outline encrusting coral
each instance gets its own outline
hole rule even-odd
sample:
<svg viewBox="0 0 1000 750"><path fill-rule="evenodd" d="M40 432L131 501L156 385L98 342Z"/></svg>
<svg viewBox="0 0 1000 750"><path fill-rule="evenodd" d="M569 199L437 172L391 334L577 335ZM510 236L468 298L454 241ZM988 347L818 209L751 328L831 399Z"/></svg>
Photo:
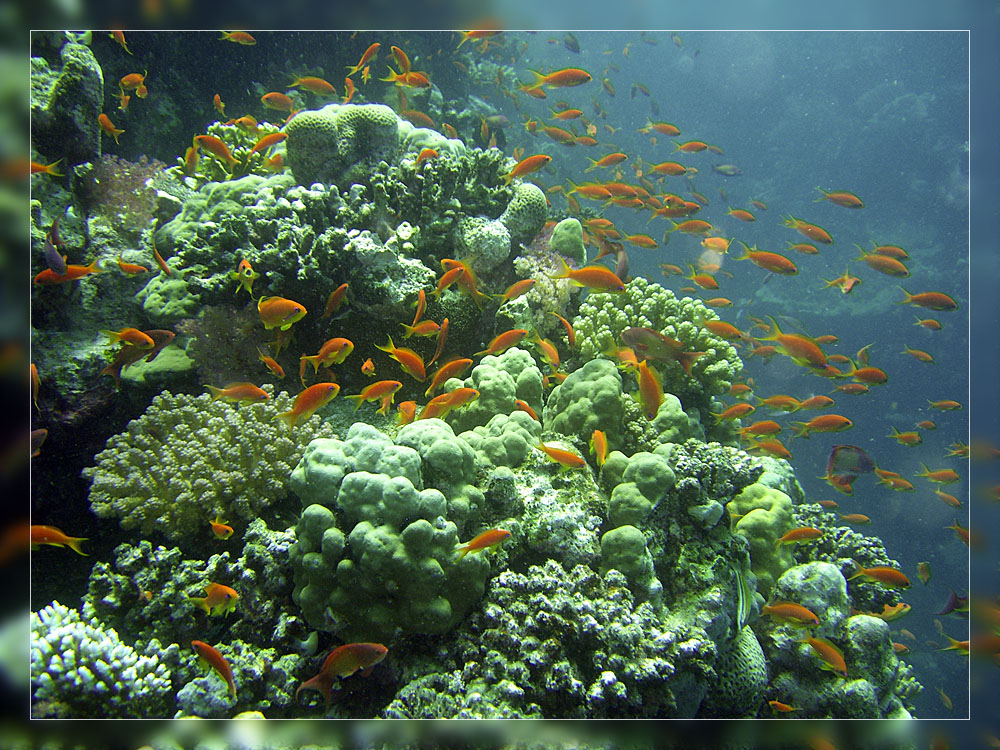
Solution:
<svg viewBox="0 0 1000 750"><path fill-rule="evenodd" d="M91 507L100 518L119 517L123 529L139 528L145 535L155 530L175 539L204 528L213 515L249 520L262 514L273 503L288 495L284 483L311 439L332 434L331 428L316 417L300 421L291 432L276 416L291 409L293 399L283 392L257 404L239 405L213 400L206 394L194 396L162 392L139 419L130 422L125 432L110 438L105 449L96 456L97 466L85 468L84 475L94 480L90 492Z"/></svg>

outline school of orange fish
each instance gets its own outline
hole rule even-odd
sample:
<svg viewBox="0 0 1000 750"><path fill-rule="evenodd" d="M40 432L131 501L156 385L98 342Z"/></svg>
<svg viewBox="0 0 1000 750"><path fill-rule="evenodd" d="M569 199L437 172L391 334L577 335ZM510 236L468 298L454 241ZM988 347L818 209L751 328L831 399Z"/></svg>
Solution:
<svg viewBox="0 0 1000 750"><path fill-rule="evenodd" d="M594 75L578 67L526 72L529 82L505 81L500 67L491 96L511 99L524 121L504 137L521 143L511 151L517 164L498 178L508 184L515 178L534 180L566 215L581 218L586 245L595 250L594 259L580 269L564 263L555 276L592 292L621 293L629 277L628 245L641 252L660 250L676 235L690 237L669 250L674 258L688 254L688 262L660 263L664 275L691 282L679 291L701 295L706 306L722 311L734 305L721 293L732 274L722 269L725 260L748 261L775 277L794 276L806 263L834 245L834 237L818 224L789 215L781 223L803 237L780 252L758 249L744 233L769 220L770 207L759 198L729 209L713 223L693 216L709 209L710 199L693 188L701 153L723 154L723 148L697 139L682 140L682 125L651 119L638 129L654 151L663 137L675 139L668 160L625 153L603 138L613 138L620 128L607 122L616 64L609 60L595 95ZM427 385L424 406L410 399L395 406L397 423L442 416L477 399L476 389L462 388L434 396L447 379L462 376L480 355L497 354L528 339L548 367L546 386L561 382L560 350L572 352L576 339L571 323L557 314L566 336L558 344L522 328L500 333L471 357L445 354L449 322L425 319L426 293L420 290L412 322L400 321L403 339L433 339L434 352L426 362L419 352L389 341L377 347L409 378ZM752 317L745 331L724 320L702 320L700 325L744 350L747 361L786 357L808 375L826 379L848 413L873 388L887 385L890 374L873 364L869 345L852 356L825 351L837 343L837 335L783 331L775 317ZM464 72L478 55L518 66L527 45L494 30L459 31L458 45L425 56L426 71L415 71L406 52L395 44L380 58L381 42L372 42L357 62L348 66L340 101L349 102L371 82L372 67L388 58L388 74L377 81L392 85L400 117L458 138L455 127L411 106L404 91L430 88L436 65L453 65ZM753 378L731 384L734 402L713 416L717 420L749 420L738 430L747 452L791 459L791 451L777 436L789 427L794 438L852 429L852 419L832 412L787 424L751 416L766 408L772 417L837 407L831 395L756 394ZM316 353L299 356L300 391L291 410L279 416L291 429L336 397L340 391L332 367L343 365L355 348L349 339L333 336ZM683 352L679 342L645 329L632 329L635 340L623 340L613 354L622 370L635 374L635 396L651 419L663 398L662 380L648 351L663 347L687 370L699 352ZM862 279L850 273L849 262L863 263L869 272L907 278L909 253L898 245L874 243L846 263L844 275L815 285L812 294L858 294ZM289 344L291 327L309 313L304 305L285 297L263 296L255 299L261 325L277 335L268 352L259 349L260 362L278 379L286 375L277 359ZM328 702L334 679L369 670L386 656L386 646L360 643L340 646L327 657L319 674L298 688L318 690ZM435 299L454 284L480 308L489 302L502 305L533 288L534 279L519 280L500 294L486 294L467 260L444 259L437 287L427 290ZM151 359L174 338L172 331L129 329L104 332L120 347L104 372L118 381L122 369L144 357ZM34 277L36 286L76 282L103 270L96 261L86 266L67 264L55 224L46 243L48 269ZM193 174L202 152L222 162L231 175L241 166L221 139L196 134L183 159L184 173ZM378 403L377 412L387 416L404 382L384 378L349 396L358 411L366 402ZM915 294L903 289L901 303L941 314L960 308L951 293L920 288ZM820 624L816 615L795 602L778 602L765 605L763 615L793 626L811 628ZM224 614L236 608L238 593L214 582L194 603L210 614ZM267 393L251 382L207 386L214 399L249 403L269 398ZM962 479L952 468L928 468L914 476L934 484L935 497L958 511L962 500L939 487ZM261 137L242 166L259 157L273 172L285 169L280 155L268 155L287 136L282 131ZM911 584L900 569L858 567L848 580L862 579L901 589ZM260 98L262 107L287 114L286 123L306 106L300 94L271 91ZM585 182L558 154L577 146L605 152L581 171L607 176ZM847 676L843 656L833 642L805 637L823 668ZM145 71L124 76L119 82L119 111L128 108L131 91L139 98L152 96ZM31 526L31 544L67 545L82 555L81 541L49 526ZM320 100L338 97L335 85L319 76L296 76L288 88L308 92ZM618 222L665 222L662 239L625 229L603 213L622 214L614 209L633 209L635 218ZM511 125L503 115L487 118L465 140L495 148L498 130ZM231 669L217 649L199 640L191 645L235 692ZM924 418L886 436L905 446L920 446L922 432L937 428L934 419ZM947 649L965 654L978 650L998 660L1000 637L991 635L978 644L949 637ZM587 460L576 453L540 443L536 447L564 470L588 468ZM458 556L500 545L511 533L491 528L457 549ZM852 211L864 210L862 198L847 190L820 190L818 200ZM875 465L879 485L894 491L915 491L914 482L894 471ZM348 283L333 288L320 318L332 318L349 300ZM254 299L253 284L260 274L243 258L231 277ZM807 527L790 530L777 544L809 543L824 532ZM828 470L824 479L836 491L851 496L853 479ZM590 445L599 469L608 452L605 433L595 429ZM371 351L359 367L365 377L391 365ZM102 112L97 125L116 142L126 132ZM206 521L216 539L227 540L234 530L218 517ZM245 46L257 43L251 33L224 32L221 40ZM964 408L958 400L943 397L926 407L943 412ZM31 173L60 177L59 160L47 165L31 163ZM916 325L927 332L944 330L945 322L917 315ZM151 269L118 259L120 273L141 277ZM227 121L255 134L259 122L250 114ZM895 621L911 609L902 603L874 616ZM956 440L946 457L970 458L970 445ZM869 524L873 519L859 512L837 515L847 524ZM578 53L579 42L569 34L548 42ZM949 528L966 546L975 541L957 519ZM916 363L934 363L932 353L903 346ZM728 177L742 173L735 164L714 164L711 171ZM163 274L173 271L154 246L149 253ZM413 169L440 156L426 148L415 158ZM573 88L567 99L547 104L550 91ZM968 611L968 599L955 595L949 611ZM40 378L34 363L30 371L36 407ZM794 713L795 707L771 700L775 713ZM536 139L556 152L529 154ZM928 563L920 563L917 575L926 584L931 575ZM1000 622L1000 609L990 605L984 614L994 623ZM651 96L647 86L635 82L630 95ZM115 31L112 38L130 55L123 32ZM226 115L220 93L211 104L221 117ZM833 499L819 502L831 512L839 506ZM538 419L529 405L518 401L518 408ZM366 91L367 101L376 101L380 90ZM995 458L997 450L984 447L979 453ZM904 643L893 644L900 655L910 650ZM735 240L742 248L740 255L729 253ZM583 113L589 96L594 116ZM641 42L656 43L655 37L640 35ZM905 628L901 638L916 640ZM39 447L44 435L32 435ZM620 53L629 56L631 42Z"/></svg>

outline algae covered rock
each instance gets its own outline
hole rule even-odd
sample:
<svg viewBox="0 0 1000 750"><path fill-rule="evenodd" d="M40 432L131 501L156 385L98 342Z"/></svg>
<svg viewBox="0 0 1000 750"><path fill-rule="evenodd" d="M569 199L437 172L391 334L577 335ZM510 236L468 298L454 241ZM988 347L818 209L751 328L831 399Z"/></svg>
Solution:
<svg viewBox="0 0 1000 750"><path fill-rule="evenodd" d="M50 88L32 92L32 140L34 147L54 159L61 155L69 165L92 161L101 153L100 131L97 117L102 111L104 95L104 82L102 69L90 48L83 44L68 42L60 49L61 69L55 73L54 81L48 74L48 66L41 60L32 60L32 78L51 82Z"/></svg>

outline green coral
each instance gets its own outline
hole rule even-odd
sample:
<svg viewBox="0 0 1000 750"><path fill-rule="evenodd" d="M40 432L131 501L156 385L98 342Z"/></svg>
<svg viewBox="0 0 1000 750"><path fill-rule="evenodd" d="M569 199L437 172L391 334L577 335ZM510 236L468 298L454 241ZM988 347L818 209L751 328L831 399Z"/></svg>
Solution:
<svg viewBox="0 0 1000 750"><path fill-rule="evenodd" d="M682 343L685 351L705 352L692 365L689 377L678 362L656 364L663 380L664 390L677 396L686 409L697 408L704 424L711 424L709 414L712 396L724 395L742 370L742 363L735 349L730 343L699 326L699 319L714 320L719 317L698 300L686 297L678 299L672 292L640 276L631 280L622 294L597 293L588 295L573 322L579 344L579 353L583 360L595 359L621 344L621 333L628 327L644 327L651 328Z"/></svg>
<svg viewBox="0 0 1000 750"><path fill-rule="evenodd" d="M602 574L613 568L623 573L629 581L629 586L638 601L657 600L662 591L662 587L655 574L652 558L647 548L645 538L639 529L631 525L624 525L606 532L601 539L602 562L601 567Z"/></svg>
<svg viewBox="0 0 1000 750"><path fill-rule="evenodd" d="M570 374L563 383L555 387L547 400L543 413L543 422L546 430L554 431L572 438L580 445L586 445L595 429L602 429L607 436L609 448L615 449L622 445L623 422L622 385L621 378L614 364L606 359L592 359L581 368Z"/></svg>
<svg viewBox="0 0 1000 750"><path fill-rule="evenodd" d="M191 293L181 271L173 275L157 274L135 295L135 299L141 304L143 312L150 321L158 326L169 326L184 318L192 317L200 311L200 301L198 295Z"/></svg>
<svg viewBox="0 0 1000 750"><path fill-rule="evenodd" d="M276 415L292 408L292 398L283 392L262 403L240 406L222 401L211 401L207 394L194 396L165 392L155 397L143 416L129 423L125 432L111 437L103 451L96 456L96 466L86 468L83 475L91 479L90 504L97 517L118 518L124 529L140 529L144 535L156 530L175 540L205 529L209 519L219 512L226 518L253 519L287 494L284 482L310 439L331 433L317 416L300 422L291 433Z"/></svg>
<svg viewBox="0 0 1000 750"><path fill-rule="evenodd" d="M367 183L370 174L380 161L394 161L399 149L399 119L393 110L382 104L329 104L321 109L299 112L286 126L287 135L286 150L288 164L299 183L305 185L316 183L349 184L354 181Z"/></svg>
<svg viewBox="0 0 1000 750"><path fill-rule="evenodd" d="M450 391L458 387L470 387L479 390L479 398L465 407L449 414L445 420L459 433L487 424L496 414L509 414L515 410L515 400L523 400L537 412L541 411L543 386L541 373L529 352L513 346L500 356L486 355L464 381L453 379L446 382L445 389Z"/></svg>
<svg viewBox="0 0 1000 750"><path fill-rule="evenodd" d="M225 143L238 163L230 170L229 165L214 156L205 148L199 148L199 156L195 170L189 177L198 182L221 182L253 175L261 177L268 177L274 173L264 164L268 158L265 153L270 154L275 152L273 148L258 152L251 158L250 153L258 141L265 136L280 132L281 125L267 122L258 122L256 132L250 132L236 125L215 121L207 127L206 134L217 138ZM177 158L177 164L169 171L180 179L185 173L185 153Z"/></svg>
<svg viewBox="0 0 1000 750"><path fill-rule="evenodd" d="M548 214L548 208L545 196L541 189L532 183L522 182L515 185L514 194L500 220L507 228L515 241L529 242L542 230Z"/></svg>
<svg viewBox="0 0 1000 750"><path fill-rule="evenodd" d="M400 632L431 634L447 632L463 618L482 594L490 565L485 555L473 554L459 559L456 553L461 527L473 528L483 509L483 495L474 485L476 467L474 451L442 421L431 419L409 425L398 433L395 442L366 423L354 423L343 441L331 439L313 441L292 474L291 485L306 506L296 528L298 542L289 554L296 579L293 597L312 627L333 631L347 640L388 642Z"/></svg>
<svg viewBox="0 0 1000 750"><path fill-rule="evenodd" d="M553 227L549 243L549 249L573 261L579 266L585 265L587 254L583 239L583 230L581 222L577 218L570 217L560 221Z"/></svg>
<svg viewBox="0 0 1000 750"><path fill-rule="evenodd" d="M788 545L776 546L776 541L794 526L791 500L785 493L762 484L758 483L745 488L726 505L731 517L735 519L734 532L746 538L750 545L751 567L758 580L758 588L765 599L769 597L773 586L781 575L796 563Z"/></svg>
<svg viewBox="0 0 1000 750"><path fill-rule="evenodd" d="M532 452L532 447L540 441L541 425L527 413L522 411L514 411L510 415L497 414L484 426L479 426L460 434L476 452L482 463L514 468L520 466Z"/></svg>

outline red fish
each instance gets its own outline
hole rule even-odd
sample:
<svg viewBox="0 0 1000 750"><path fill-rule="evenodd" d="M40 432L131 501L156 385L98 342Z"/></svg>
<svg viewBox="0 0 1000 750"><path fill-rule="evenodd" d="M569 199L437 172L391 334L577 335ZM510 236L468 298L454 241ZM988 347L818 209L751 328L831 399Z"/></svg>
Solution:
<svg viewBox="0 0 1000 750"><path fill-rule="evenodd" d="M37 545L50 545L60 547L68 547L78 554L84 556L88 556L80 548L80 543L88 539L82 538L70 537L56 527L44 525L30 525L30 542L33 549L37 549Z"/></svg>
<svg viewBox="0 0 1000 750"><path fill-rule="evenodd" d="M246 46L251 46L256 44L256 39L249 33L242 31L230 31L232 32L221 31L222 35L218 40L226 40Z"/></svg>
<svg viewBox="0 0 1000 750"><path fill-rule="evenodd" d="M102 113L98 115L98 122L101 130L105 133L112 136L117 144L119 143L118 138L119 135L125 132L125 130L117 128L106 114Z"/></svg>
<svg viewBox="0 0 1000 750"><path fill-rule="evenodd" d="M384 645L376 643L351 643L340 646L332 651L325 659L320 671L317 675L301 684L296 691L296 700L301 689L316 690L322 694L328 707L330 695L335 678L347 678L360 670L363 675L369 674L374 666L384 659L388 651Z"/></svg>
<svg viewBox="0 0 1000 750"><path fill-rule="evenodd" d="M317 383L307 388L297 396L290 411L279 414L278 418L285 422L291 430L299 420L306 420L317 410L336 397L341 387L335 383Z"/></svg>
<svg viewBox="0 0 1000 750"><path fill-rule="evenodd" d="M571 87L584 84L592 80L592 76L587 71L577 68L566 68L546 74L533 70L529 71L533 78L532 83L528 85L526 89L538 89L544 86L551 88Z"/></svg>
<svg viewBox="0 0 1000 750"><path fill-rule="evenodd" d="M64 274L59 274L51 269L45 269L34 277L33 283L37 285L54 285L76 280L93 273L97 273L102 270L100 267L97 258L90 265L86 266L68 264Z"/></svg>
<svg viewBox="0 0 1000 750"><path fill-rule="evenodd" d="M230 694L234 699L236 695L236 690L232 670L229 664L217 649L202 641L198 640L194 640L190 643L200 658L202 662L208 666L218 674L226 683Z"/></svg>

